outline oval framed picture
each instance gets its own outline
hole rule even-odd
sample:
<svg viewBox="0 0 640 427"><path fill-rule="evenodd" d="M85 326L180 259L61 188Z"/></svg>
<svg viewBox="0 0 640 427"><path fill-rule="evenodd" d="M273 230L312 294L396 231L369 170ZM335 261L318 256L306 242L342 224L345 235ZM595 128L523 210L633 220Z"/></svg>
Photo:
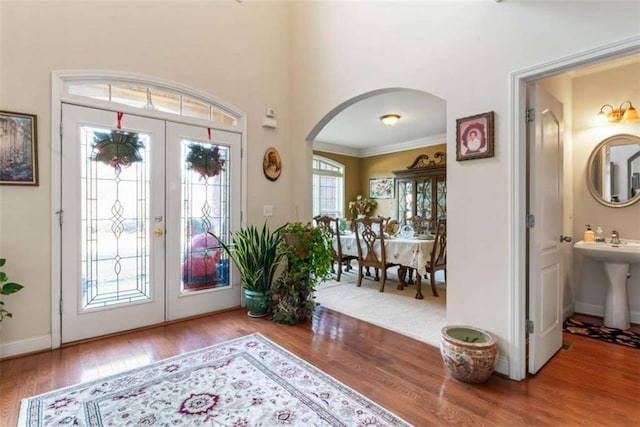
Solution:
<svg viewBox="0 0 640 427"><path fill-rule="evenodd" d="M266 151L264 155L263 162L263 170L265 177L271 181L276 181L279 177L281 173L282 165L281 158L278 151L273 147L269 147Z"/></svg>

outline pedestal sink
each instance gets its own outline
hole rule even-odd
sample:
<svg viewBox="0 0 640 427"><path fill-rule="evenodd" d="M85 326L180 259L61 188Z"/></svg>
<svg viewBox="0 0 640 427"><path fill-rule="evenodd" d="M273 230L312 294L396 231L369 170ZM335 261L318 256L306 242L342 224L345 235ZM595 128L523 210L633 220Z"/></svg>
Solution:
<svg viewBox="0 0 640 427"><path fill-rule="evenodd" d="M590 258L602 262L609 280L606 291L604 325L608 327L626 330L630 327L629 309L627 291L627 280L630 264L640 263L640 241L630 240L623 240L620 244L604 243L586 243L582 241L576 243L574 247Z"/></svg>

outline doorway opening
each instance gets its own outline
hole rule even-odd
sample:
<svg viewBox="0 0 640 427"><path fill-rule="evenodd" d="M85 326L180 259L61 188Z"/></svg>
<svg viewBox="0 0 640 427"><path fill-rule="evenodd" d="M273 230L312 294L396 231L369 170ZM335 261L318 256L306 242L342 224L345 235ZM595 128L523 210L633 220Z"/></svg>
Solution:
<svg viewBox="0 0 640 427"><path fill-rule="evenodd" d="M526 111L528 107L526 94L527 86L566 72L581 69L586 66L614 62L620 58L640 52L640 37L633 38L614 43L588 52L511 74L512 92L511 107L512 139L523 143L514 145L511 157L512 193L512 222L511 232L512 250L514 262L511 269L511 282L514 286L512 296L512 327L510 335L511 347L509 353L513 355L509 369L509 376L513 379L524 379L528 370L527 358L532 350L526 346L532 334L526 331L533 327L536 331L536 325L529 325L531 301L527 290L541 285L529 279L530 268L538 262L537 255L529 251L527 236L527 224L524 220L531 211L535 210L536 206L527 206L527 191L530 175L526 170L527 165L533 170L534 166L528 153L528 141ZM555 237L559 239L565 235L578 236L577 230L581 223L574 219L574 213L572 209L563 219L563 233ZM563 279L562 297L565 301L562 307L562 317L571 309L566 302L570 298L572 303L576 285ZM571 265L571 252L568 244L563 255L563 263ZM577 177L576 171L572 171L572 175ZM571 188L577 188L577 181ZM540 301L535 301L540 307ZM570 203L573 210L574 203ZM572 271L572 264L568 270ZM565 259L568 255L569 261Z"/></svg>
<svg viewBox="0 0 640 427"><path fill-rule="evenodd" d="M54 87L54 112L60 132L55 134L52 178L54 191L53 206L57 221L54 227L53 276L52 298L53 348L60 344L192 316L241 305L238 273L233 269L223 253L213 247L216 243L210 232L227 237L241 223L241 210L245 204L242 188L244 129L244 114L208 96L172 83L137 75L102 75L60 72ZM141 90L147 97L137 96Z"/></svg>

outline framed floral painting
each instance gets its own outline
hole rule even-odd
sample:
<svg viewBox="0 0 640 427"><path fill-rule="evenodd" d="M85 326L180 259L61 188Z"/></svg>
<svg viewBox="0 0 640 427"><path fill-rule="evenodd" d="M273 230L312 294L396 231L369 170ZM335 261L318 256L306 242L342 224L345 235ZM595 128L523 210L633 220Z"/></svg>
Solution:
<svg viewBox="0 0 640 427"><path fill-rule="evenodd" d="M494 111L463 118L456 120L456 160L459 161L490 157L494 157Z"/></svg>
<svg viewBox="0 0 640 427"><path fill-rule="evenodd" d="M394 198L394 178L376 178L369 180L369 198L374 199L390 199Z"/></svg>
<svg viewBox="0 0 640 427"><path fill-rule="evenodd" d="M37 120L36 115L4 111L0 111L0 185L23 185L38 186L37 156Z"/></svg>

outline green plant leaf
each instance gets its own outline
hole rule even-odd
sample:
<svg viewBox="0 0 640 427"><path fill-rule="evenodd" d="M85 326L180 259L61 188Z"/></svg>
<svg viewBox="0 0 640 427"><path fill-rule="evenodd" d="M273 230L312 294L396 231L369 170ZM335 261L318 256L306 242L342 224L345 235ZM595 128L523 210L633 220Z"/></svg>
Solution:
<svg viewBox="0 0 640 427"><path fill-rule="evenodd" d="M19 284L15 283L6 283L0 287L0 294L4 295L8 295L17 292L23 288L23 286Z"/></svg>
<svg viewBox="0 0 640 427"><path fill-rule="evenodd" d="M0 258L0 267L4 266L6 261L6 259L2 258Z"/></svg>
<svg viewBox="0 0 640 427"><path fill-rule="evenodd" d="M0 282L4 282L8 280L8 276L4 272L0 272Z"/></svg>

